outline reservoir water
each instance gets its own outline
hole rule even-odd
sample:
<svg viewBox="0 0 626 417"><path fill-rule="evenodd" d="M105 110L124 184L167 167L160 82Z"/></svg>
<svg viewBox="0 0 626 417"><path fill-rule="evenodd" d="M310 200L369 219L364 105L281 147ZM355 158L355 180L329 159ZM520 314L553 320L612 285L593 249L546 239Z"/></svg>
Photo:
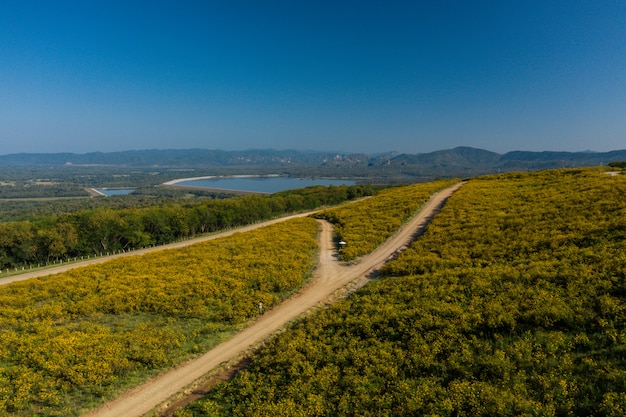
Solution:
<svg viewBox="0 0 626 417"><path fill-rule="evenodd" d="M305 179L286 177L271 176L269 177L218 177L199 179L189 179L173 182L172 185L199 187L213 189L262 193L273 193L281 191L319 185L326 186L332 185L336 186L341 185L353 185L357 182L353 180L325 179Z"/></svg>

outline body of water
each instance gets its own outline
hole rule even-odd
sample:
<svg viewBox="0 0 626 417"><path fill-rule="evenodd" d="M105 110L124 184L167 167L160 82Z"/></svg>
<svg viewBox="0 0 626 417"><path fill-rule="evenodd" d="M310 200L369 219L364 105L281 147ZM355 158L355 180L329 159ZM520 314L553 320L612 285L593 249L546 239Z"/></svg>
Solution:
<svg viewBox="0 0 626 417"><path fill-rule="evenodd" d="M354 185L357 181L349 180L319 179L301 179L297 178L272 176L273 177L228 177L184 180L171 185L200 187L204 188L261 193L273 193L281 191L319 185L325 186L334 185Z"/></svg>

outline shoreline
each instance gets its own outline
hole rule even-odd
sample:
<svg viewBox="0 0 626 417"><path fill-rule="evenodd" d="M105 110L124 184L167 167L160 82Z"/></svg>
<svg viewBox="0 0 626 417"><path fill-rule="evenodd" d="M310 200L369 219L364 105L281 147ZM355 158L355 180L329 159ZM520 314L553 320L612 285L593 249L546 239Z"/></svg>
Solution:
<svg viewBox="0 0 626 417"><path fill-rule="evenodd" d="M88 192L93 193L99 196L106 197L108 196L104 193L95 188L91 187L89 187L88 190Z"/></svg>
<svg viewBox="0 0 626 417"><path fill-rule="evenodd" d="M217 193L222 193L230 195L239 195L262 194L272 194L267 192L254 191L238 190L219 188L210 188L199 186L193 186L163 183L162 186L169 187L174 187L178 189L196 190Z"/></svg>
<svg viewBox="0 0 626 417"><path fill-rule="evenodd" d="M174 187L178 189L200 190L218 193L224 193L232 195L239 195L258 194L265 195L287 190L300 188L317 185L332 185L337 182L343 185L351 185L356 183L356 180L312 178L297 178L282 174L243 174L239 175L211 175L194 177L178 178L161 183L160 186L169 187ZM279 181L280 186L260 186L251 184L255 179L266 180L274 180ZM242 181L245 185L240 182L233 182L229 180L250 180L248 181ZM294 180L303 180L302 183L293 183ZM203 185L195 183L205 180ZM211 180L216 180L211 184Z"/></svg>
<svg viewBox="0 0 626 417"><path fill-rule="evenodd" d="M176 179L172 180L162 183L162 185L178 186L183 187L194 187L192 186L183 186L177 185L181 182L200 180L209 179L222 178L226 179L231 178L271 178L280 177L280 174L257 175L251 174L244 174L242 175L231 175L221 176L215 175L209 176L193 177ZM204 188L203 186L199 188Z"/></svg>

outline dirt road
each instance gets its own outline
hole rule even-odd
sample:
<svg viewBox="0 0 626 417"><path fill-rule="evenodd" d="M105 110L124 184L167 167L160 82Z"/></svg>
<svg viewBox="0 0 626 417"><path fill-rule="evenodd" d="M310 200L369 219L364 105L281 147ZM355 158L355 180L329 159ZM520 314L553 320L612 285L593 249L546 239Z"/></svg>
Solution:
<svg viewBox="0 0 626 417"><path fill-rule="evenodd" d="M240 232L248 231L294 218L307 216L315 211L292 215L241 227L207 236L204 236L170 244L125 252L118 254L107 256L103 256L74 263L68 263L54 267L37 270L3 278L0 278L0 285L5 285L14 282L39 277L58 274L72 269L106 262L119 257L140 256L149 252L167 249L181 248L202 242L228 236Z"/></svg>
<svg viewBox="0 0 626 417"><path fill-rule="evenodd" d="M205 354L174 369L156 377L141 385L128 391L118 398L88 413L85 417L140 417L164 403L175 394L182 391L204 375L226 362L246 351L308 310L332 296L338 290L351 283L362 281L371 272L381 266L412 240L416 234L425 228L433 214L462 183L460 183L434 195L424 206L420 213L407 223L401 230L372 253L364 257L356 264L347 266L339 263L336 259L333 243L332 226L326 222L321 222L319 266L313 279L307 287L275 308L267 312L251 325Z"/></svg>

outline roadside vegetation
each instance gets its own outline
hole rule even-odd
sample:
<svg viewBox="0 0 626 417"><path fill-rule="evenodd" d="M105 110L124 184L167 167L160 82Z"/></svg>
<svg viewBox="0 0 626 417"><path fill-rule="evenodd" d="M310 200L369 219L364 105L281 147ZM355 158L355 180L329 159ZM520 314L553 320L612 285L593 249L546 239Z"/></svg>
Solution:
<svg viewBox="0 0 626 417"><path fill-rule="evenodd" d="M626 169L626 161L615 161L608 164L608 165L613 168L619 168L623 173Z"/></svg>
<svg viewBox="0 0 626 417"><path fill-rule="evenodd" d="M333 224L337 242L344 242L339 247L339 258L344 261L353 260L372 251L395 233L402 224L419 212L424 203L435 193L459 181L455 179L416 184L408 186L390 188L380 191L375 198L363 200L350 205L325 210L313 216L317 218L327 220Z"/></svg>
<svg viewBox="0 0 626 417"><path fill-rule="evenodd" d="M55 276L14 283L0 287L0 395L0 416L73 416L117 395L125 389L190 357L204 352L230 336L259 314L259 301L265 309L270 309L303 285L310 276L317 260L317 224L313 218L303 218L177 250L168 250L73 270ZM276 198L295 207L334 203L363 196L370 187L316 187L285 192L272 196L253 196L224 200L233 216L263 212L264 203Z"/></svg>
<svg viewBox="0 0 626 417"><path fill-rule="evenodd" d="M62 274L0 286L0 416L75 416L154 374L197 354L203 353L238 330L259 314L259 301L268 310L303 285L310 276L316 264L318 224L311 218L301 218L176 250L166 250L73 270Z"/></svg>
<svg viewBox="0 0 626 417"><path fill-rule="evenodd" d="M385 267L380 278L346 299L307 318L263 347L249 366L230 381L220 384L202 400L177 413L176 417L227 416L418 416L624 416L626 407L626 176L607 176L600 169L573 169L499 175L472 179L454 194L423 235Z"/></svg>
<svg viewBox="0 0 626 417"><path fill-rule="evenodd" d="M131 250L149 246L165 244L203 234L254 223L287 214L335 204L376 193L374 186L356 186L327 187L318 186L266 195L254 195L218 200L204 200L197 202L164 204L157 206L122 208L103 207L49 216L40 216L25 221L0 223L0 273L11 269L36 267L77 258Z"/></svg>

